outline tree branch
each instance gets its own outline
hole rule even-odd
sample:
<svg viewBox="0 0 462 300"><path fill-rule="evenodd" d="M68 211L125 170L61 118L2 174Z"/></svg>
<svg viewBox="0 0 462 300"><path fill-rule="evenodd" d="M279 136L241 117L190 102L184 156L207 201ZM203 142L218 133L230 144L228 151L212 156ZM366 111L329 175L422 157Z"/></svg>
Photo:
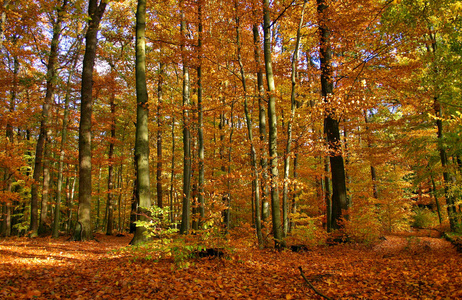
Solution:
<svg viewBox="0 0 462 300"><path fill-rule="evenodd" d="M301 275L310 288L318 295L328 300L332 300L332 299L323 294L316 289L308 280L304 274L301 266L299 266L299 269L301 273Z"/></svg>

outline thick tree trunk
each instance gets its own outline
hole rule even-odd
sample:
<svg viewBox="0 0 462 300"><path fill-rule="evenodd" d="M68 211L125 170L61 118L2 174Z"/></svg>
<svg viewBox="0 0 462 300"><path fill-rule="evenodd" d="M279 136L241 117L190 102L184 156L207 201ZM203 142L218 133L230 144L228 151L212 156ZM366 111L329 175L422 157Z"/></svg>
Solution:
<svg viewBox="0 0 462 300"><path fill-rule="evenodd" d="M275 88L271 57L270 26L269 0L263 0L264 28L264 53L266 74L268 89L268 110L269 132L269 145L270 167L270 179L269 181L271 189L271 204L272 214L273 232L276 248L285 247L285 243L283 239L283 234L281 220L279 192L278 156L277 149L277 118L276 105Z"/></svg>
<svg viewBox="0 0 462 300"><path fill-rule="evenodd" d="M107 4L107 1L100 1L99 6L97 0L89 0L88 11L89 18L87 32L85 37L86 43L86 47L83 61L83 65L81 89L81 110L79 133L79 197L78 220L74 234L74 239L84 241L92 238L91 223L91 209L92 177L91 171L92 167L91 158L91 129L92 109L93 71L95 62L97 42L97 35L100 22Z"/></svg>
<svg viewBox="0 0 462 300"><path fill-rule="evenodd" d="M190 125L190 118L189 114L190 104L190 87L189 70L186 52L185 37L186 39L186 23L184 11L184 5L183 0L180 1L181 17L181 49L183 69L183 152L184 159L183 164L183 193L182 218L180 230L180 234L188 234L190 229L191 201L191 174L192 170L191 159L191 148Z"/></svg>
<svg viewBox="0 0 462 300"><path fill-rule="evenodd" d="M327 228L339 229L343 211L348 209L348 205L346 187L346 183L344 163L342 153L340 137L339 123L334 108L330 107L325 109L324 129L327 139L330 161L332 180L332 217ZM321 68L321 83L323 100L329 105L333 94L333 79L332 64L331 60L332 56L332 52L330 42L330 32L326 22L327 21L326 12L327 6L324 0L317 0L317 9L319 21L320 46Z"/></svg>
<svg viewBox="0 0 462 300"><path fill-rule="evenodd" d="M146 0L138 0L136 19L136 83L137 105L136 139L135 146L135 156L137 171L137 178L138 210L138 220L147 220L141 213L145 213L143 210L151 207L150 191L149 162L149 143L148 120L148 98L146 78L146 60L145 49L146 43L145 39L146 25ZM146 241L147 237L144 233L147 229L143 227L136 227L135 234L131 244L136 245Z"/></svg>

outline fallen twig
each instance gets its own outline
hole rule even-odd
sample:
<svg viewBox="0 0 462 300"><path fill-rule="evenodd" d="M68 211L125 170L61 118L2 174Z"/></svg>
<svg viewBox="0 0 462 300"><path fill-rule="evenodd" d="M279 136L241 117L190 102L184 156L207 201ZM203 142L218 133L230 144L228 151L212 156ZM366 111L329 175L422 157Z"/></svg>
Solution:
<svg viewBox="0 0 462 300"><path fill-rule="evenodd" d="M314 292L320 296L328 300L332 300L332 299L323 294L316 289L308 280L304 274L301 266L299 266L299 269L301 273L301 275L310 288L313 289Z"/></svg>

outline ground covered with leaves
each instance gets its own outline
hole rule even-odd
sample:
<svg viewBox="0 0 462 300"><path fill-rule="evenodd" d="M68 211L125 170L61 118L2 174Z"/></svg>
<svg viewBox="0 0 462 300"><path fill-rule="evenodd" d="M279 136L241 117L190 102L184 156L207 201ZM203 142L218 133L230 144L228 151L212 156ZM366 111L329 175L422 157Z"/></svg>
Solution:
<svg viewBox="0 0 462 300"><path fill-rule="evenodd" d="M244 239L235 239L225 248L225 258L210 257L175 259L167 256L158 260L156 254L148 251L116 250L127 246L132 236L127 235L122 237L95 235L98 241L82 242L70 242L64 237L57 240L49 238L9 238L0 240L0 299L323 299L310 288L300 274L300 266L307 279L319 292L332 299L462 299L462 257L449 242L436 237L407 235L386 236L385 240L370 246L346 244L331 246L322 246L300 252L293 252L289 250L277 251L270 249L259 250Z"/></svg>

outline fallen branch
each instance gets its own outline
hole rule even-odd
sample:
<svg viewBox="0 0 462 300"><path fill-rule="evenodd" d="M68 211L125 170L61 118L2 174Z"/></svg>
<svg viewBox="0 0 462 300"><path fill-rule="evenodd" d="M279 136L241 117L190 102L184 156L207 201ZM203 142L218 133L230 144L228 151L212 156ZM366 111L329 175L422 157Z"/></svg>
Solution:
<svg viewBox="0 0 462 300"><path fill-rule="evenodd" d="M308 280L304 274L301 266L299 266L299 269L301 273L301 275L310 288L318 295L328 300L332 300L332 299L323 294L316 289Z"/></svg>

